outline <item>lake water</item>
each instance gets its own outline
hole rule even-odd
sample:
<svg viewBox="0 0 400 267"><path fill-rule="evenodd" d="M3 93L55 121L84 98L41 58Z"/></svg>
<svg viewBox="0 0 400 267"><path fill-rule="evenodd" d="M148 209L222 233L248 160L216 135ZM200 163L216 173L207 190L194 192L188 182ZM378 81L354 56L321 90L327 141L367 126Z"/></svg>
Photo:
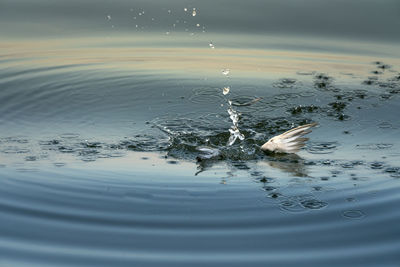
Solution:
<svg viewBox="0 0 400 267"><path fill-rule="evenodd" d="M0 3L0 260L0 266L400 266L400 138L400 51L399 47L400 7L397 1L340 1L218 1L150 1L35 1L4 1ZM270 138L296 126L318 121L305 148L296 154L265 154L259 147ZM239 116L238 127L244 139L227 146L232 122L228 110Z"/></svg>

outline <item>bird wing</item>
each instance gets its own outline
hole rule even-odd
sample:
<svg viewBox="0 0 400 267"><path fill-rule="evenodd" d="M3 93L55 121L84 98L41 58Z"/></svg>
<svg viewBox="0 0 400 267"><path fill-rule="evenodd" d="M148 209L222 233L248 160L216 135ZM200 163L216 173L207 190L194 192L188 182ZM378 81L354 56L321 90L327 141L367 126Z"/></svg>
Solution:
<svg viewBox="0 0 400 267"><path fill-rule="evenodd" d="M305 144L308 139L303 136L311 132L310 128L315 127L318 123L312 123L310 124L303 125L292 129L280 135L274 137L267 141L261 148L262 150L267 151L285 153L295 153L299 151Z"/></svg>

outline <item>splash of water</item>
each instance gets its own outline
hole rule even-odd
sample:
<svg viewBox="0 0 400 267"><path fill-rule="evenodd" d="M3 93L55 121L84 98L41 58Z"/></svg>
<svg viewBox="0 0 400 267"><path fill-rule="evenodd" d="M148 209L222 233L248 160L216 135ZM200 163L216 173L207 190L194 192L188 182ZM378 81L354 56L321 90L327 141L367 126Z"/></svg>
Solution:
<svg viewBox="0 0 400 267"><path fill-rule="evenodd" d="M238 112L234 110L232 106L232 103L229 99L228 104L229 102L228 114L229 114L233 124L229 130L230 134L230 136L228 142L228 146L232 146L239 137L239 140L244 140L245 137L244 136L240 131L238 126L239 120L239 116Z"/></svg>
<svg viewBox="0 0 400 267"><path fill-rule="evenodd" d="M232 121L232 125L230 129L229 128L230 136L227 145L229 146L233 145L238 138L240 139L238 140L244 140L244 136L240 131L238 125L240 117L239 118L239 113L233 108L231 100L228 100L229 107L227 111ZM223 95L225 95L229 94L230 90L230 86L225 86L223 89ZM229 74L229 69L224 69L221 73L226 76Z"/></svg>

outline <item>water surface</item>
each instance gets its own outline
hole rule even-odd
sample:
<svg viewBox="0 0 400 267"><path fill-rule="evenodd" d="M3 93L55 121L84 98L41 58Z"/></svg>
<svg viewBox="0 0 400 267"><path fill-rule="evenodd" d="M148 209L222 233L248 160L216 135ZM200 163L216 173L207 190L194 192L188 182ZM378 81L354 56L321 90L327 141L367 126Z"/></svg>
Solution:
<svg viewBox="0 0 400 267"><path fill-rule="evenodd" d="M239 266L399 266L400 235L398 206L400 202L399 128L400 52L392 30L399 23L395 16L397 2L387 0L385 6L368 1L353 18L345 12L343 16L349 27L338 25L331 28L303 26L321 19L321 12L333 7L314 1L305 1L298 14L319 14L296 25L273 22L278 18L277 11L289 20L298 4L267 1L270 9L256 12L267 5L253 0L246 9L238 1L226 6L228 14L221 11L222 6L205 3L172 1L169 5L122 1L114 5L104 1L95 5L92 1L68 3L39 1L35 6L26 2L2 1L3 36L0 43L0 221L0 266ZM297 155L265 154L259 148L269 138L301 124L319 122L310 135L310 141ZM245 139L228 146L232 121L227 111L230 107L238 116L238 126ZM367 20L377 6L386 11L386 19ZM327 17L357 3L336 1L338 5ZM364 32L371 24L387 28L381 31L370 30L370 36Z"/></svg>

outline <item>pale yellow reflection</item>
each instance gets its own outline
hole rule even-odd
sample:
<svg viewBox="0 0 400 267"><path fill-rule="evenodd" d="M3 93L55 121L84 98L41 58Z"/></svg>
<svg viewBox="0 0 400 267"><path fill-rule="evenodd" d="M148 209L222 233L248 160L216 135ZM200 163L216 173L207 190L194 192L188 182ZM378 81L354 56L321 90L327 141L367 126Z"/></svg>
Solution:
<svg viewBox="0 0 400 267"><path fill-rule="evenodd" d="M371 69L371 62L376 60L376 56L313 52L307 51L294 51L274 49L247 49L232 48L210 49L207 44L203 47L195 46L185 46L176 41L171 45L162 46L163 39L157 38L135 38L130 39L122 38L107 39L89 38L38 41L31 40L2 42L0 46L0 55L2 59L8 59L12 60L6 63L7 67L18 67L31 68L47 66L53 66L76 65L76 68L85 69L106 69L125 71L135 71L140 70L155 73L172 73L180 75L221 75L221 70L225 68L231 69L231 77L260 77L281 75L285 74L290 75L298 72L311 71L335 73L348 73L365 76ZM386 58L385 63L399 66L400 60L395 58ZM155 46L144 45L152 42L159 45Z"/></svg>

